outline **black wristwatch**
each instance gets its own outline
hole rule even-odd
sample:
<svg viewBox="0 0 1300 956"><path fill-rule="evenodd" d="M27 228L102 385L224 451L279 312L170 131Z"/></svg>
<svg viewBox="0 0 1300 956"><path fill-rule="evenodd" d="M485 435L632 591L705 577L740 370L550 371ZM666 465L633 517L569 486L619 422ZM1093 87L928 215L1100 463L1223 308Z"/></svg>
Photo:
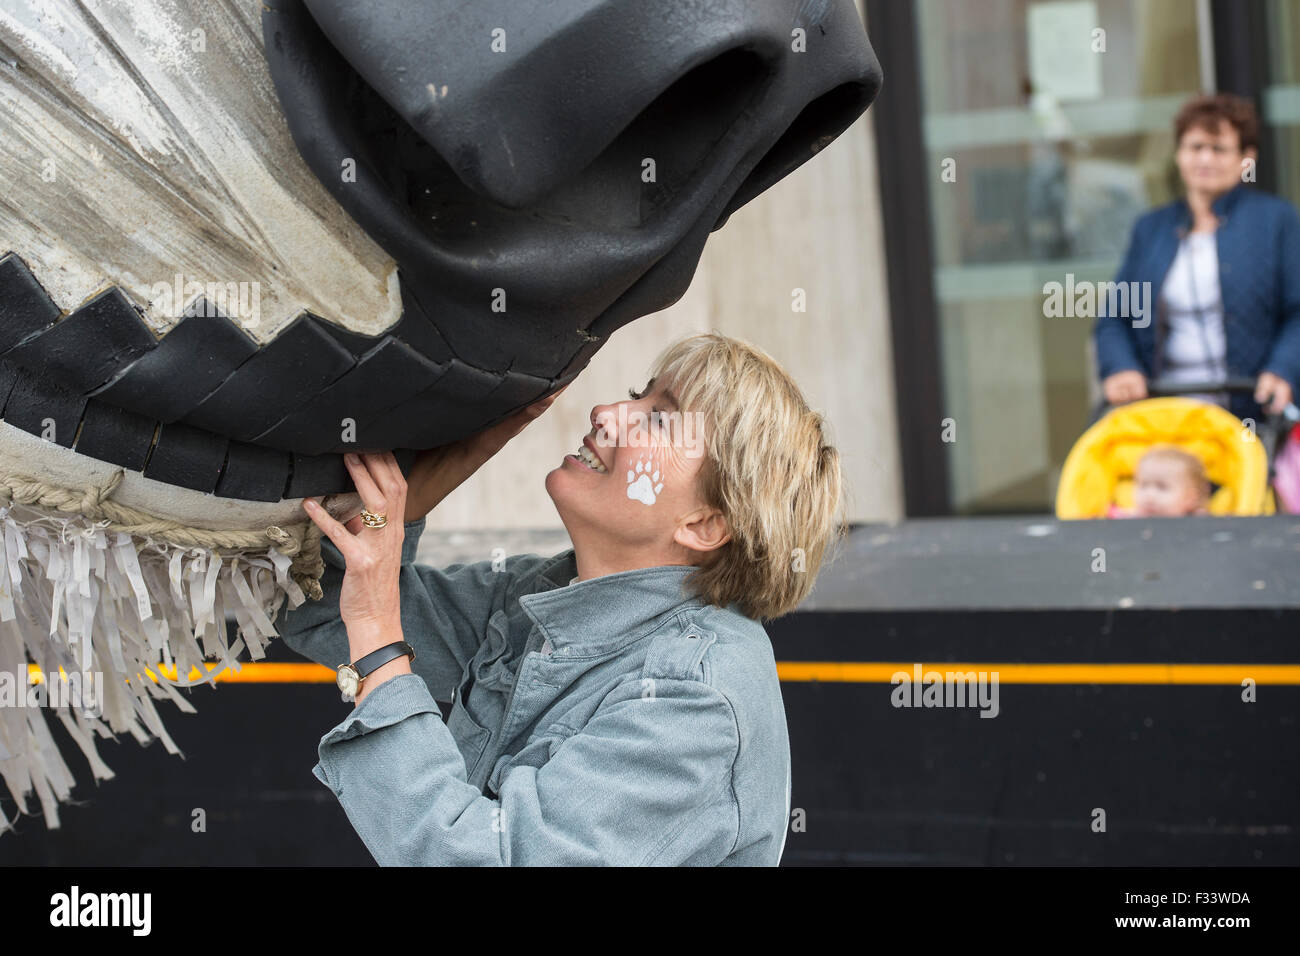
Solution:
<svg viewBox="0 0 1300 956"><path fill-rule="evenodd" d="M415 651L405 640L388 644L364 656L355 662L339 666L337 670L336 683L346 699L353 700L360 688L361 682L378 668L403 655L409 655L411 661L415 661Z"/></svg>

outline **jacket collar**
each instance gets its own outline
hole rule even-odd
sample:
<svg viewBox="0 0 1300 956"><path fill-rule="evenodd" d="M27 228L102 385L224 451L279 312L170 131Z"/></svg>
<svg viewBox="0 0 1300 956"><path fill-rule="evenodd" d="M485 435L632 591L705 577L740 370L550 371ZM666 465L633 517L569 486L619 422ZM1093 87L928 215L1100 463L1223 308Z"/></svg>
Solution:
<svg viewBox="0 0 1300 956"><path fill-rule="evenodd" d="M1211 209L1220 221L1220 226L1226 222L1230 213L1239 203L1247 188L1246 183L1239 183L1215 199L1211 205ZM1177 217L1176 228L1180 235L1184 235L1191 225L1191 211L1185 195L1177 201Z"/></svg>
<svg viewBox="0 0 1300 956"><path fill-rule="evenodd" d="M685 591L683 582L697 569L692 566L660 566L623 571L569 584L577 573L575 552L571 549L560 554L539 569L536 590L519 596L519 603L543 633L557 653L564 646L581 647L583 652L599 653L634 639L653 627L666 614L688 607L703 607L701 599Z"/></svg>

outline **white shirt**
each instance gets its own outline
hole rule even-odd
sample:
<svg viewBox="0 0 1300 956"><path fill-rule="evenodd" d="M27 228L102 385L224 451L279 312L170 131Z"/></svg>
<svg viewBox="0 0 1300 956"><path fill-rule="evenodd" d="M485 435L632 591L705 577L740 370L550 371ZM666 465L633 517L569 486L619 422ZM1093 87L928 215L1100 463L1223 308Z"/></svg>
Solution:
<svg viewBox="0 0 1300 956"><path fill-rule="evenodd" d="M1175 382L1214 381L1226 378L1226 345L1215 232L1192 232L1185 237L1163 284L1161 294L1166 307L1169 324L1163 347L1163 361L1161 377ZM1188 396L1219 404L1226 404L1226 393Z"/></svg>

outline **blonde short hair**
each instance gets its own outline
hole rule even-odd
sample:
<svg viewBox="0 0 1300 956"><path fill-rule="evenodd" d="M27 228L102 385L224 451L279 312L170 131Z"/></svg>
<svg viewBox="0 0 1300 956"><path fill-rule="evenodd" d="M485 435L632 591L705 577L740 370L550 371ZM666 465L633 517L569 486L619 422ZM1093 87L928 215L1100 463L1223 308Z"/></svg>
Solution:
<svg viewBox="0 0 1300 956"><path fill-rule="evenodd" d="M748 343L713 332L693 334L670 345L655 359L650 376L673 390L683 413L700 412L707 454L697 479L701 499L724 514L732 539L706 556L699 569L687 578L687 588L720 608L736 602L746 616L767 621L793 611L810 592L829 549L845 536L848 527L841 513L844 489L839 451L827 442L825 416L811 409L790 375L766 352Z"/></svg>
<svg viewBox="0 0 1300 956"><path fill-rule="evenodd" d="M1148 449L1138 461L1138 468L1145 461L1163 460L1172 462L1181 466L1185 475L1192 483L1196 490L1199 501L1203 503L1209 499L1211 494L1211 485L1203 462L1200 457L1172 444L1157 444Z"/></svg>

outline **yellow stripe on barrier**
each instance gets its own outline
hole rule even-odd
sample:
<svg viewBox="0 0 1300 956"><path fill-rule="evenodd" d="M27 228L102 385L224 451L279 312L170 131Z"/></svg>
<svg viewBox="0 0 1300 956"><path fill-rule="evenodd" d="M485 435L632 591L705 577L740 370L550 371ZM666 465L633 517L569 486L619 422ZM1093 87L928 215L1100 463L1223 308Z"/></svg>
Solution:
<svg viewBox="0 0 1300 956"><path fill-rule="evenodd" d="M941 673L997 673L999 683L1038 684L1237 685L1249 677L1259 684L1300 684L1300 665L1274 664L1200 664L1126 663L1106 664L988 663L941 662L920 664L921 676L931 671ZM891 683L895 675L901 672L911 681L915 675L916 662L883 663L867 662L788 662L778 662L778 675L782 681L813 682Z"/></svg>
<svg viewBox="0 0 1300 956"><path fill-rule="evenodd" d="M215 682L236 683L335 683L336 672L322 665L311 663L277 662L247 662L240 665L240 671L226 670L213 676ZM175 666L156 665L150 675L156 680L158 673L172 681L177 680ZM44 677L35 664L28 664L29 682L40 683ZM198 681L201 676L198 668L192 668L186 681ZM214 662L205 662L205 668L210 672L221 666Z"/></svg>
<svg viewBox="0 0 1300 956"><path fill-rule="evenodd" d="M1258 684L1281 685L1300 685L1300 665L1280 664L1067 664L1021 663L1010 664L945 662L920 664L923 680L926 673L997 673L999 683L1038 684L1197 685L1240 685L1247 677ZM783 682L890 683L900 671L913 679L916 663L778 661L778 676ZM335 671L314 663L247 662L237 672L228 670L214 676L218 683L334 683ZM35 665L29 665L29 679L34 683L44 679ZM158 666L155 671L175 681L175 668ZM196 668L191 670L188 681L196 681L201 676ZM204 665L210 671L220 665L209 663Z"/></svg>

